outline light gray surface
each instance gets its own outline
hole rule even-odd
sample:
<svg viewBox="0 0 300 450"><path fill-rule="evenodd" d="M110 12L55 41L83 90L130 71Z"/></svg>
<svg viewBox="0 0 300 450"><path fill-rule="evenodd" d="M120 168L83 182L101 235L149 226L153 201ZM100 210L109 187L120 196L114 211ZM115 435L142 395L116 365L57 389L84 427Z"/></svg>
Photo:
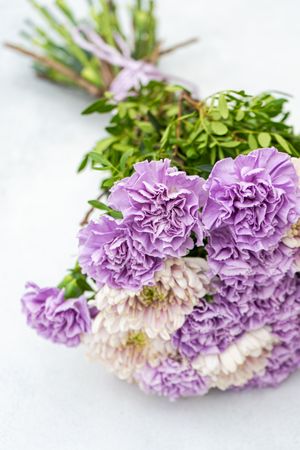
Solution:
<svg viewBox="0 0 300 450"><path fill-rule="evenodd" d="M202 399L187 400L172 404L160 399L146 397L136 389L120 382L105 372L100 366L88 363L80 349L71 351L41 340L25 326L20 311L19 299L25 280L32 279L43 285L55 284L72 263L76 248L77 224L85 209L85 200L93 198L97 185L97 174L75 175L75 169L83 152L87 151L101 134L105 122L96 117L83 118L78 114L90 100L82 94L34 79L27 60L1 48L0 69L1 131L0 186L1 218L0 222L1 276L0 351L0 450L114 450L120 448L127 450L298 450L300 445L299 419L300 411L300 374L293 375L280 389L246 393L213 393ZM295 0L210 1L198 0L175 1L160 0L161 35L170 43L195 35L201 36L201 44L164 59L162 66L166 71L192 80L199 85L203 96L224 88L243 88L254 93L271 88L293 93L292 107L294 123L300 111L299 50L300 30L299 24L300 4ZM31 14L26 0L0 0L0 39L15 38L24 17Z"/></svg>

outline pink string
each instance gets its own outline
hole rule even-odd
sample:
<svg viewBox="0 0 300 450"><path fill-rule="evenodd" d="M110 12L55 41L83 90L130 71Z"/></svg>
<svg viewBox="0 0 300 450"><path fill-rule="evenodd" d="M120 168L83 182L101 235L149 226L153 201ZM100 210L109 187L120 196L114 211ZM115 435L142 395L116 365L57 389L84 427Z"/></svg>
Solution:
<svg viewBox="0 0 300 450"><path fill-rule="evenodd" d="M151 80L164 81L176 80L181 83L189 87L192 92L197 93L197 88L192 84L179 78L163 74L155 65L142 60L136 60L132 58L130 48L120 35L115 36L117 44L121 51L109 45L102 39L100 35L86 26L81 26L71 31L74 42L83 49L89 52L98 58L122 69L112 82L108 90L113 93L115 101L120 101L131 95L133 90L139 89L141 85L147 85Z"/></svg>

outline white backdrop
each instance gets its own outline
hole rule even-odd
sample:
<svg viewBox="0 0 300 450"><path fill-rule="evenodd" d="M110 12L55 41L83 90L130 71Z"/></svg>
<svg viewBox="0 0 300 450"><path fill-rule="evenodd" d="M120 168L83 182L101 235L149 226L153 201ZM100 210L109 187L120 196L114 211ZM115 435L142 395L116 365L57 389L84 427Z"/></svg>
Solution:
<svg viewBox="0 0 300 450"><path fill-rule="evenodd" d="M114 450L118 448L125 450L298 450L300 445L299 417L300 413L300 373L294 375L278 389L243 393L212 393L204 398L169 403L165 400L145 396L136 389L120 382L104 371L101 366L87 362L81 349L69 350L42 340L26 327L19 302L25 280L32 279L42 285L56 284L72 263L75 252L77 225L86 208L85 201L94 197L97 188L98 174L85 173L76 177L75 170L81 157L101 135L105 120L94 117L80 117L80 111L91 101L82 93L57 87L34 78L28 60L1 48L0 67L1 110L0 191L1 213L0 226L1 302L0 327L0 450ZM220 0L216 1L194 0L158 0L161 34L170 44L194 35L201 37L200 44L168 57L161 63L164 71L195 81L204 96L225 88L245 89L253 94L266 89L276 89L293 94L291 104L293 121L298 129L297 118L300 111L299 54L300 29L299 25L300 3L295 0ZM17 33L25 16L31 16L32 12L25 0L0 0L0 39L18 40ZM84 0L76 0L76 6L83 6Z"/></svg>

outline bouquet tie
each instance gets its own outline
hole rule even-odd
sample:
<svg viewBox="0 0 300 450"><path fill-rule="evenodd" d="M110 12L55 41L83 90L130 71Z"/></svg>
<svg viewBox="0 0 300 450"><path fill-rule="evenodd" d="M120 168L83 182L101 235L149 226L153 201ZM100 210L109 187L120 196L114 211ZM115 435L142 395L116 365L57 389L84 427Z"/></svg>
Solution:
<svg viewBox="0 0 300 450"><path fill-rule="evenodd" d="M82 26L72 30L72 34L74 41L78 46L96 56L99 60L104 61L114 66L122 68L118 75L114 78L109 87L109 91L113 94L114 100L118 102L125 99L142 85L147 85L151 80L158 81L176 81L189 88L193 93L193 95L197 95L197 88L193 83L175 76L165 74L155 65L145 60L137 60L132 57L130 47L122 37L116 33L114 37L120 51L114 47L106 43L97 33L87 26Z"/></svg>
<svg viewBox="0 0 300 450"><path fill-rule="evenodd" d="M163 74L154 64L141 60L132 59L130 47L122 38L119 34L115 34L115 39L121 51L119 51L114 47L105 43L101 37L91 29L85 26L80 27L72 30L72 34L74 41L83 49L88 51L101 60L109 63L122 69L109 86L109 90L113 95L115 101L120 101L127 97L129 93L136 89L141 85L147 85L151 80L166 81L170 78Z"/></svg>

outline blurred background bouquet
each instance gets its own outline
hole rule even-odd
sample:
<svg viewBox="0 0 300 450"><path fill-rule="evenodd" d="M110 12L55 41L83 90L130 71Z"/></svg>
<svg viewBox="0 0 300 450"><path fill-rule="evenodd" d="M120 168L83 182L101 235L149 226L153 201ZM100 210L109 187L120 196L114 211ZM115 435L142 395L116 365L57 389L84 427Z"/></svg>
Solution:
<svg viewBox="0 0 300 450"><path fill-rule="evenodd" d="M21 34L27 46L22 46L10 43L5 44L10 48L30 57L33 61L34 69L38 76L61 84L79 87L95 97L102 97L106 91L110 91L117 101L125 98L127 94L152 80L166 80L170 78L169 74L164 74L158 69L157 65L161 57L196 41L195 37L167 48L163 47L157 35L157 21L155 15L155 2L151 0L135 0L132 5L128 8L127 27L124 27L119 17L119 9L113 0L87 0L87 16L82 19L78 18L70 5L64 0L56 0L52 8L48 8L34 0L29 0L32 5L42 20L40 25L28 19L24 25L24 29Z"/></svg>

